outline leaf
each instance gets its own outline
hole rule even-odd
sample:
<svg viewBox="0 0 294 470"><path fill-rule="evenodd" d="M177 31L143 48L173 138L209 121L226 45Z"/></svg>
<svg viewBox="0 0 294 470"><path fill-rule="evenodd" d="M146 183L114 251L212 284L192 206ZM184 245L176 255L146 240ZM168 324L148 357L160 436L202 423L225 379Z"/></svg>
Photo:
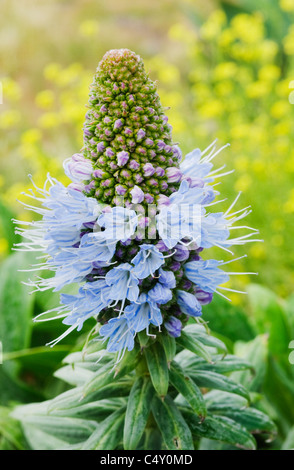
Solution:
<svg viewBox="0 0 294 470"><path fill-rule="evenodd" d="M247 343L239 342L235 343L235 353L238 357L242 357L247 361L252 364L254 371L253 375L247 370L232 373L232 378L246 387L249 391L253 391L257 392L260 391L263 385L267 369L268 357L268 339L267 335L259 335L253 340Z"/></svg>
<svg viewBox="0 0 294 470"><path fill-rule="evenodd" d="M167 450L194 450L194 447L191 432L181 413L172 399L167 395L163 401L157 396L155 396L152 402L152 413L160 431Z"/></svg>
<svg viewBox="0 0 294 470"><path fill-rule="evenodd" d="M125 416L125 407L123 407L113 413L103 421L101 422L96 430L83 445L81 448L83 450L114 450L122 439L123 435L123 428Z"/></svg>
<svg viewBox="0 0 294 470"><path fill-rule="evenodd" d="M19 420L22 424L24 430L33 428L39 430L47 435L51 435L55 438L67 444L73 444L85 441L88 437L92 435L97 428L97 424L96 421L70 417L62 417L47 415L47 402L42 402L44 403L17 407L12 413L12 417ZM44 441L44 448L46 448L46 444Z"/></svg>
<svg viewBox="0 0 294 470"><path fill-rule="evenodd" d="M190 405L193 410L197 415L199 417L200 421L204 419L207 413L205 401L201 392L197 386L190 378L188 375L186 375L179 365L175 362L172 362L170 370L170 382L177 390L187 401Z"/></svg>
<svg viewBox="0 0 294 470"><path fill-rule="evenodd" d="M193 373L190 373L191 378L195 381L198 386L210 389L214 389L221 390L237 394L245 398L250 401L249 395L246 389L241 385L233 381L228 377L222 375L211 371L203 371L199 370L197 371L193 371Z"/></svg>
<svg viewBox="0 0 294 470"><path fill-rule="evenodd" d="M129 396L124 426L124 450L135 450L144 432L147 423L154 391L151 381L148 377L138 377L134 383Z"/></svg>
<svg viewBox="0 0 294 470"><path fill-rule="evenodd" d="M193 324L189 324L185 327L184 331L197 339L205 345L222 351L227 354L227 347L225 343L218 338L217 338L210 333L207 333L203 327L199 325Z"/></svg>
<svg viewBox="0 0 294 470"><path fill-rule="evenodd" d="M85 385L83 389L83 396L86 397L90 394L98 390L116 380L133 371L139 362L140 358L138 350L134 348L131 352L126 352L123 359L115 367L113 363L105 364Z"/></svg>
<svg viewBox="0 0 294 470"><path fill-rule="evenodd" d="M270 435L267 440L274 437L277 431L275 423L270 419L268 415L257 409L247 407L246 400L239 396L228 393L216 391L207 393L206 398L206 403L210 414L225 416L237 422L246 428L251 433L257 434L262 433Z"/></svg>
<svg viewBox="0 0 294 470"><path fill-rule="evenodd" d="M189 365L187 367L186 365L187 371L197 371L198 369L203 370L207 370L223 374L226 373L235 371L246 370L250 369L251 376L255 372L252 366L249 362L232 355L227 355L226 357L220 356L212 356L212 363L208 363L200 358L195 358L191 360Z"/></svg>
<svg viewBox="0 0 294 470"><path fill-rule="evenodd" d="M159 342L153 344L152 348L147 348L144 352L148 367L152 383L157 393L162 397L166 396L168 390L169 380L169 374L167 360L164 350L162 346Z"/></svg>
<svg viewBox="0 0 294 470"><path fill-rule="evenodd" d="M285 440L282 445L281 450L294 450L294 425L289 431Z"/></svg>
<svg viewBox="0 0 294 470"><path fill-rule="evenodd" d="M167 334L160 334L159 336L159 340L161 343L165 352L166 357L168 364L168 368L170 363L174 358L176 353L176 339Z"/></svg>
<svg viewBox="0 0 294 470"><path fill-rule="evenodd" d="M184 332L186 331L182 331L181 336L177 338L176 342L183 348L186 349L190 350L190 351L206 360L208 362L212 362L212 359L210 354L205 347L202 342L197 339L193 336L190 334Z"/></svg>
<svg viewBox="0 0 294 470"><path fill-rule="evenodd" d="M231 444L241 449L256 450L256 444L255 440L245 428L231 419L221 416L207 416L205 420L200 424L199 421L192 411L186 408L181 408L181 412L188 423L193 435L198 438L207 438Z"/></svg>
<svg viewBox="0 0 294 470"><path fill-rule="evenodd" d="M30 345L31 334L33 325L32 319L34 295L29 295L30 289L22 282L27 280L27 273L19 272L18 270L27 266L31 259L31 255L23 252L19 252L11 255L3 262L0 268L0 276L1 280L0 287L0 327L3 352L17 351L26 348Z"/></svg>
<svg viewBox="0 0 294 470"><path fill-rule="evenodd" d="M248 319L248 315L240 308L230 304L229 302L219 297L214 299L210 304L205 306L205 318L208 323L211 330L216 333L228 338L234 342L238 340L249 341L255 337L256 333L253 326L250 323Z"/></svg>
<svg viewBox="0 0 294 470"><path fill-rule="evenodd" d="M255 284L248 285L248 297L252 313L251 319L259 333L260 334L268 334L269 337L268 342L269 351L273 354L284 354L288 352L288 346L291 339L290 332L290 326L284 309L278 297L268 288Z"/></svg>
<svg viewBox="0 0 294 470"><path fill-rule="evenodd" d="M67 365L62 367L55 371L54 376L62 380L71 385L75 386L79 386L84 384L89 381L93 378L94 374L93 372L85 368L78 367L77 365ZM106 370L110 369L107 366Z"/></svg>

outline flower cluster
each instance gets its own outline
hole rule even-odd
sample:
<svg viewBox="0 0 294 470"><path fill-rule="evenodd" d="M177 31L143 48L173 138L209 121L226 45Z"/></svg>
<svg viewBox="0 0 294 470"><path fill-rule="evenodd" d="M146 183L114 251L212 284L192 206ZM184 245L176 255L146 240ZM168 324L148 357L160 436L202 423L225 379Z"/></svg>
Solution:
<svg viewBox="0 0 294 470"><path fill-rule="evenodd" d="M230 239L230 232L233 224L248 214L248 208L232 213L235 201L226 212L211 213L210 208L218 194L214 187L214 181L225 174L220 169L212 171L212 159L220 152L213 143L203 153L197 148L182 159L179 147L172 142L171 129L159 100L155 85L146 75L141 58L129 50L115 50L107 53L99 64L92 88L84 129L84 146L80 153L74 155L64 163L65 174L73 181L67 187L49 176L43 189L37 188L27 195L41 202L40 209L26 203L25 208L41 214L41 221L23 223L29 226L19 230L24 239L17 249L40 250L46 259L34 269L48 269L54 273L50 278L39 278L29 283L39 290L51 288L58 291L69 285L78 285L77 294L61 294L61 305L53 310L69 328L54 344L75 328L80 330L87 319L94 317L100 325L99 336L107 341L107 351L118 353L118 361L127 349L132 351L139 332L155 336L164 328L173 337L180 337L182 328L190 317L199 317L202 313L202 306L211 302L214 292L222 295L223 284L227 282L230 274L220 269L224 262L211 259L203 260L202 250L217 246L229 252L232 245L252 241L253 229L246 235Z"/></svg>

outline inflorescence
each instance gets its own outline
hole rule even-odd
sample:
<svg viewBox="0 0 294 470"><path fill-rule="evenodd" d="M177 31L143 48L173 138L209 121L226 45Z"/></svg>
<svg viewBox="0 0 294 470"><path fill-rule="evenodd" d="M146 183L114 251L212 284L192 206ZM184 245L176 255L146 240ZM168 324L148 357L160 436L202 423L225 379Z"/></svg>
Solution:
<svg viewBox="0 0 294 470"><path fill-rule="evenodd" d="M100 327L98 336L107 341L107 351L118 353L118 361L127 349L132 351L138 333L143 332L148 336L157 336L163 329L171 336L178 337L190 317L201 317L202 306L211 302L214 292L223 295L223 290L231 290L221 285L228 281L231 274L220 269L226 262L203 258L202 250L215 246L230 252L230 246L251 241L256 230L249 228L248 234L230 239L230 230L244 227L234 224L250 212L249 207L233 212L237 198L226 212L209 212L218 194L214 187L215 180L225 174L221 168L213 170L212 160L223 148L217 150L214 141L203 153L197 148L183 158L179 146L172 141L171 128L157 93L155 83L147 76L141 57L126 49L108 51L100 62L92 85L84 127L84 146L80 152L64 162L64 169L71 182L67 187L49 175L43 189L34 186L28 196L40 202L39 208L25 203L26 208L40 215L40 220L32 222L14 221L25 227L17 229L24 239L15 249L40 251L44 259L42 263L34 265L33 270L49 269L54 275L48 278L39 277L27 283L39 290L52 289L57 292L69 285L77 285L76 294L61 293L59 307L41 315L63 318L63 323L69 327L61 336L49 344L54 345L74 329L80 330L87 319L94 317Z"/></svg>

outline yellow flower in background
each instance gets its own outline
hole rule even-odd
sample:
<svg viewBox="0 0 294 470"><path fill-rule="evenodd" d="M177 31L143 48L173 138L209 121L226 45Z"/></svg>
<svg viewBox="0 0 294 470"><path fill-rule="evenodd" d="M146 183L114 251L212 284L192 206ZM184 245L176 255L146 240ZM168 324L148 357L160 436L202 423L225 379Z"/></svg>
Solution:
<svg viewBox="0 0 294 470"><path fill-rule="evenodd" d="M287 12L294 12L294 0L280 0L279 2L281 9Z"/></svg>
<svg viewBox="0 0 294 470"><path fill-rule="evenodd" d="M91 38L97 34L99 30L99 24L97 20L86 20L82 22L79 27L79 33L83 36L87 37L91 37Z"/></svg>
<svg viewBox="0 0 294 470"><path fill-rule="evenodd" d="M53 91L51 90L43 90L37 94L35 100L36 104L39 108L47 110L52 108L54 104L55 100L55 95Z"/></svg>

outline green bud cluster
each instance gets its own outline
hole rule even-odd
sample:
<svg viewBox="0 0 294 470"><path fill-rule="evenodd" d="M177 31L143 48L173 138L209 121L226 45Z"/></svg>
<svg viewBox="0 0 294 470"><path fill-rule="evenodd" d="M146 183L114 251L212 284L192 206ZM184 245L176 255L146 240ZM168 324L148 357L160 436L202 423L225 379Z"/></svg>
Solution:
<svg viewBox="0 0 294 470"><path fill-rule="evenodd" d="M171 127L165 114L156 89L156 84L148 76L144 69L143 61L139 56L127 49L108 51L99 64L91 88L84 129L84 139L83 156L92 160L94 169L91 182L87 187L87 194L111 205L116 205L119 197L123 197L126 203L138 202L144 204L151 204L156 202L160 193L168 196L178 188L178 182L173 178L169 178L169 169L179 168L180 152L177 146L172 143ZM131 191L136 185L143 191L139 200L134 201Z"/></svg>

